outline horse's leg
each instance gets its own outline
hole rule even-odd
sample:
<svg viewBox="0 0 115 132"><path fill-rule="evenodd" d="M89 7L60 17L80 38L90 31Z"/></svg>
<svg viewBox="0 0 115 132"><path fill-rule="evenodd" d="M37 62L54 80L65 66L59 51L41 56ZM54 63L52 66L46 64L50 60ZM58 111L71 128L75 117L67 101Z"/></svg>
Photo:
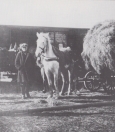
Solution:
<svg viewBox="0 0 115 132"><path fill-rule="evenodd" d="M76 76L75 75L72 79L72 91L75 91L75 95L77 93L78 81L78 77Z"/></svg>
<svg viewBox="0 0 115 132"><path fill-rule="evenodd" d="M45 71L44 73L44 85L45 91L48 91L48 85L47 78L45 74Z"/></svg>
<svg viewBox="0 0 115 132"><path fill-rule="evenodd" d="M62 87L60 93L60 95L64 95L64 92L66 84L66 77L67 79L64 69L61 73L62 81Z"/></svg>
<svg viewBox="0 0 115 132"><path fill-rule="evenodd" d="M68 95L70 95L71 91L71 83L72 85L71 73L69 69L68 72L68 76L69 82L68 91Z"/></svg>
<svg viewBox="0 0 115 132"><path fill-rule="evenodd" d="M43 91L45 94L46 90L46 86L45 73L43 66L41 69L41 74L43 81Z"/></svg>
<svg viewBox="0 0 115 132"><path fill-rule="evenodd" d="M80 94L80 89L77 87L79 87L78 82L78 76L75 76L74 81L75 86L74 84L75 90L75 94Z"/></svg>
<svg viewBox="0 0 115 132"><path fill-rule="evenodd" d="M58 83L58 73L60 72L58 72L54 74L54 84L56 92L56 96L55 99L58 99L59 98L59 94Z"/></svg>
<svg viewBox="0 0 115 132"><path fill-rule="evenodd" d="M65 83L65 79L63 73L61 73L62 81L62 87L60 93L60 95L63 95L64 94L63 90L64 92Z"/></svg>
<svg viewBox="0 0 115 132"><path fill-rule="evenodd" d="M74 72L74 64L71 64L68 70L68 76L69 82L68 91L68 95L72 94L71 93L71 89L72 89L74 74L73 76Z"/></svg>
<svg viewBox="0 0 115 132"><path fill-rule="evenodd" d="M68 70L68 76L69 82L68 91L68 95L72 94L71 93L73 82L74 74L73 76L74 72L74 65L72 64Z"/></svg>
<svg viewBox="0 0 115 132"><path fill-rule="evenodd" d="M77 69L75 65L74 64L73 71L75 72L72 73L74 86L75 94L79 94L80 92L79 86L78 83L79 83L78 80L78 66Z"/></svg>
<svg viewBox="0 0 115 132"><path fill-rule="evenodd" d="M53 86L52 75L50 71L46 71L45 73L48 81L49 91L49 93L48 98L52 98L53 96Z"/></svg>

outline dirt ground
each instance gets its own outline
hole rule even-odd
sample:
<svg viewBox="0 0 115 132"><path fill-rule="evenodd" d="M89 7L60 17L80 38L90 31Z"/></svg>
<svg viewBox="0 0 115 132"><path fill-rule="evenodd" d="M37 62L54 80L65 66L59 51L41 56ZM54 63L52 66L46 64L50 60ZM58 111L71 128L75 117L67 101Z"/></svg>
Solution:
<svg viewBox="0 0 115 132"><path fill-rule="evenodd" d="M6 94L0 94L0 132L114 132L115 130L115 105L110 106L92 107L78 109L62 110L58 111L55 110L53 111L33 112L29 113L21 110L27 110L41 108L46 108L50 107L49 103L47 101L47 93L45 94L41 92L35 91L30 92L32 98L23 100L20 93ZM93 103L107 101L111 101L109 102L115 101L115 100L114 96L110 96L105 93L101 92L97 92L91 93L90 91L82 90L81 89L81 93L77 95L74 94L70 96L65 96L61 97L56 103L55 106L72 105L76 104L89 103ZM16 110L22 111L19 113L13 113L13 111L18 111Z"/></svg>

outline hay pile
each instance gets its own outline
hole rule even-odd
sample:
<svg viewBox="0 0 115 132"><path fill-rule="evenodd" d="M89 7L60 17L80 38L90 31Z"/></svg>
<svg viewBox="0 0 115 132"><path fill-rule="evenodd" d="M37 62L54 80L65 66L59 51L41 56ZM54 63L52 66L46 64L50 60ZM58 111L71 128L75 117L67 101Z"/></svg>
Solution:
<svg viewBox="0 0 115 132"><path fill-rule="evenodd" d="M111 21L105 21L94 26L93 28L88 31L84 39L83 47L83 51L81 55L85 63L86 70L87 68L88 70L91 66L98 74L101 74L104 69L108 70L115 73L115 21L113 20L109 20Z"/></svg>

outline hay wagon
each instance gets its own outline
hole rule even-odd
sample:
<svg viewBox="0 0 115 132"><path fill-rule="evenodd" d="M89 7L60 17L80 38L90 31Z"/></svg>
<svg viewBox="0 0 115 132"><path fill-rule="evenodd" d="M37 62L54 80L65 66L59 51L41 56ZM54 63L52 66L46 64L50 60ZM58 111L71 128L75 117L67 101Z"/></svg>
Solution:
<svg viewBox="0 0 115 132"><path fill-rule="evenodd" d="M87 33L84 39L83 46L83 50L81 54L82 57L84 61L86 69L90 69L92 68L99 76L100 83L107 93L114 94L115 94L115 20L107 20L102 22L101 22L93 26Z"/></svg>

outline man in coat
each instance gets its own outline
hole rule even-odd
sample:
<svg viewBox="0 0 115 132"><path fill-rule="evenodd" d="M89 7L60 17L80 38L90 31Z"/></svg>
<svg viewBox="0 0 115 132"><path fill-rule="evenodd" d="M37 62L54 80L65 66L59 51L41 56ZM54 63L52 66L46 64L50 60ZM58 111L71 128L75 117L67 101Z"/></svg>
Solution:
<svg viewBox="0 0 115 132"><path fill-rule="evenodd" d="M17 80L17 82L19 82L21 90L22 96L23 99L27 98L25 97L30 98L29 89L29 84L31 80L30 81L31 75L31 71L35 70L33 68L33 60L32 56L28 51L28 44L24 43L22 44L20 44L20 50L17 54L15 61L15 66L18 71Z"/></svg>

